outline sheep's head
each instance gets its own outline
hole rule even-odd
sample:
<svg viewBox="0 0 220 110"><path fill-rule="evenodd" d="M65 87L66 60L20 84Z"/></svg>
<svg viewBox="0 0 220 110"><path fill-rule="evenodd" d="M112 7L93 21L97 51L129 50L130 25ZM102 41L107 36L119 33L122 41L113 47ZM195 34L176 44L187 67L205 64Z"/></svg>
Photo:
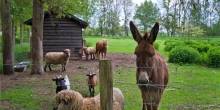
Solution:
<svg viewBox="0 0 220 110"><path fill-rule="evenodd" d="M71 50L69 49L64 49L63 52L68 56L66 57L70 57L70 54Z"/></svg>
<svg viewBox="0 0 220 110"><path fill-rule="evenodd" d="M65 87L65 79L60 75L58 76L57 76L51 80L54 81L55 81L57 86L60 86L64 85Z"/></svg>
<svg viewBox="0 0 220 110"><path fill-rule="evenodd" d="M88 72L90 73L85 75L89 77L89 79L94 78L92 77L96 75L96 73L90 72Z"/></svg>

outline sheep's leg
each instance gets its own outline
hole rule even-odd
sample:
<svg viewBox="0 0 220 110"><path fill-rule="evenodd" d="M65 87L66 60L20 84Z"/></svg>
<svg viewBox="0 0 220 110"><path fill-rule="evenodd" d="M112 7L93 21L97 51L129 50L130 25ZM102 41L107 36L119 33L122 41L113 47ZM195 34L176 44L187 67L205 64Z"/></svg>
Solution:
<svg viewBox="0 0 220 110"><path fill-rule="evenodd" d="M90 84L89 86L89 91L91 97L92 95L92 89Z"/></svg>
<svg viewBox="0 0 220 110"><path fill-rule="evenodd" d="M93 60L95 60L95 54L91 54L93 55Z"/></svg>
<svg viewBox="0 0 220 110"><path fill-rule="evenodd" d="M94 59L93 58L91 53L90 56L90 60Z"/></svg>
<svg viewBox="0 0 220 110"><path fill-rule="evenodd" d="M92 88L92 96L94 96L95 92L95 88L93 86Z"/></svg>
<svg viewBox="0 0 220 110"><path fill-rule="evenodd" d="M45 73L46 71L46 67L47 69L48 64L45 64L44 69Z"/></svg>
<svg viewBox="0 0 220 110"><path fill-rule="evenodd" d="M65 64L61 64L62 68L62 72L66 71L65 66Z"/></svg>
<svg viewBox="0 0 220 110"><path fill-rule="evenodd" d="M48 64L49 70L52 71L51 66L51 64Z"/></svg>
<svg viewBox="0 0 220 110"><path fill-rule="evenodd" d="M86 60L88 60L89 55L87 53L86 56Z"/></svg>

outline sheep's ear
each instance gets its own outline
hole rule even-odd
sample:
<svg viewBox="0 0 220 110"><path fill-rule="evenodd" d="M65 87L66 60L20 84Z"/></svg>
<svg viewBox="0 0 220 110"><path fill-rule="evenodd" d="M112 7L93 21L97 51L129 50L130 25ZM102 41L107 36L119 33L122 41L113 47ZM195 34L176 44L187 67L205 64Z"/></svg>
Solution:
<svg viewBox="0 0 220 110"><path fill-rule="evenodd" d="M160 23L156 22L150 33L150 35L148 39L148 40L152 45L153 43L156 39L157 35L159 31L159 24Z"/></svg>
<svg viewBox="0 0 220 110"><path fill-rule="evenodd" d="M133 36L133 38L135 41L139 43L140 42L142 38L140 33L137 28L131 20L130 23L130 30Z"/></svg>

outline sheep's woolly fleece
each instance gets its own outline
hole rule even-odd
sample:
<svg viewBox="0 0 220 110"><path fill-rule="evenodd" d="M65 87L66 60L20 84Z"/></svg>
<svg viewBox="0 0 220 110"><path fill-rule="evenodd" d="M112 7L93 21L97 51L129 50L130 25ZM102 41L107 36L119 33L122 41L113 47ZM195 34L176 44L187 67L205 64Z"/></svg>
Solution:
<svg viewBox="0 0 220 110"><path fill-rule="evenodd" d="M80 93L73 90L64 90L60 92L56 95L56 105L58 109L59 110L100 110L100 95L94 96L96 97L88 98L83 98L81 94ZM116 88L114 88L113 91L113 110L123 110L124 108L124 97L120 89Z"/></svg>

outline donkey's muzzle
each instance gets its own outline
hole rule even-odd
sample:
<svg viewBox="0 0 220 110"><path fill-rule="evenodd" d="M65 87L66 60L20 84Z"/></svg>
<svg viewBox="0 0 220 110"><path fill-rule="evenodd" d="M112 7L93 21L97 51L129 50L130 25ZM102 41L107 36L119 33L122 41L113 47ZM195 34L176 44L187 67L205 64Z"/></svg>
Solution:
<svg viewBox="0 0 220 110"><path fill-rule="evenodd" d="M138 79L138 84L141 84L139 85L144 84L148 84L149 82L149 77L147 72L140 72Z"/></svg>

